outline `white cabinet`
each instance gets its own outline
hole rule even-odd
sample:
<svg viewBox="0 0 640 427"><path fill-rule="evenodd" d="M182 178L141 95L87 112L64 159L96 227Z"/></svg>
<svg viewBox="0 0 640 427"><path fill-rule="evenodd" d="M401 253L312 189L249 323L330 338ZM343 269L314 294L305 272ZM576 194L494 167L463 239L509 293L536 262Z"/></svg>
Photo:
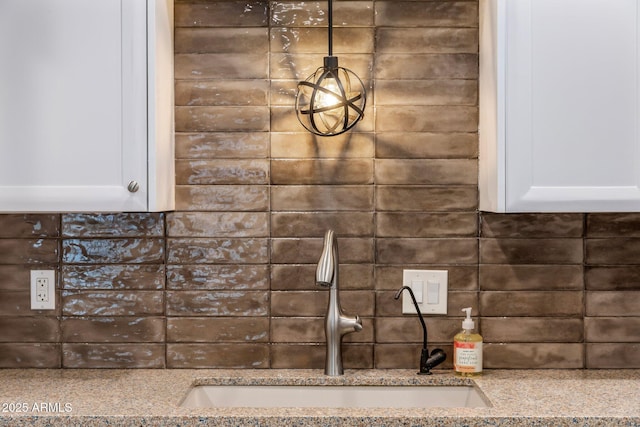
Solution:
<svg viewBox="0 0 640 427"><path fill-rule="evenodd" d="M480 209L498 212L555 212L640 211L640 4L639 0L480 0Z"/></svg>
<svg viewBox="0 0 640 427"><path fill-rule="evenodd" d="M0 0L0 212L143 211L169 210L174 208L173 113L173 0Z"/></svg>

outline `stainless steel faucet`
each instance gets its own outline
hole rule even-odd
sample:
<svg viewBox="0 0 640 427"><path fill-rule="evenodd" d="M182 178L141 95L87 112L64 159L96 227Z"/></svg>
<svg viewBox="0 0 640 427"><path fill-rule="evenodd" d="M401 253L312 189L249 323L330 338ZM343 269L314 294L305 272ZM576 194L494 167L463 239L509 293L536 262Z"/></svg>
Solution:
<svg viewBox="0 0 640 427"><path fill-rule="evenodd" d="M326 348L325 374L331 376L338 376L344 373L342 361L341 344L342 338L345 334L362 330L362 323L358 316L353 317L345 315L340 307L338 281L338 270L339 264L337 242L333 229L325 232L324 245L316 270L316 283L321 286L330 288L329 295L329 300L325 322Z"/></svg>

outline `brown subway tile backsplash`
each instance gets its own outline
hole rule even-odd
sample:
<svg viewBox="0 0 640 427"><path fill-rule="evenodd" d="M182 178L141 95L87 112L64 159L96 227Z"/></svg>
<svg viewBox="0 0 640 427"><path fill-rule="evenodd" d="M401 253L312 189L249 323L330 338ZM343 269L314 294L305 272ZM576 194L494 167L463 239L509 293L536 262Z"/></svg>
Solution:
<svg viewBox="0 0 640 427"><path fill-rule="evenodd" d="M0 343L0 368L60 368L62 363L61 354L61 345L56 343L17 343Z"/></svg>
<svg viewBox="0 0 640 427"><path fill-rule="evenodd" d="M264 291L167 291L166 312L167 316L265 316L269 314L268 303L268 293Z"/></svg>
<svg viewBox="0 0 640 427"><path fill-rule="evenodd" d="M71 343L62 345L62 368L162 368L166 367L165 360L165 344L137 343L107 343L103 344L83 343Z"/></svg>
<svg viewBox="0 0 640 427"><path fill-rule="evenodd" d="M461 1L427 2L420 1L416 2L412 1L380 1L376 3L376 24L381 27L469 27L476 28L478 24L478 15L477 10L478 6L476 2Z"/></svg>
<svg viewBox="0 0 640 427"><path fill-rule="evenodd" d="M217 132L213 133L177 133L175 136L175 157L178 159L210 159L233 158L265 158L268 156L269 144L269 134L264 132ZM205 99L207 94L200 94L198 99L204 102L210 102ZM249 85L250 90L254 93L256 85ZM207 86L207 89L216 90L217 86ZM244 85L244 81L240 82Z"/></svg>
<svg viewBox="0 0 640 427"><path fill-rule="evenodd" d="M6 214L0 216L0 239L11 238L34 238L57 237L60 235L60 216L55 214Z"/></svg>
<svg viewBox="0 0 640 427"><path fill-rule="evenodd" d="M73 343L105 343L118 342L122 343L129 342L165 342L165 332L164 319L160 317L64 317L61 322L62 338L64 342Z"/></svg>
<svg viewBox="0 0 640 427"><path fill-rule="evenodd" d="M440 28L436 27L428 28L405 28L379 27L377 33L377 39L376 52L381 53L409 53L413 54L436 53L478 53L478 34L475 28L448 28L444 27Z"/></svg>
<svg viewBox="0 0 640 427"><path fill-rule="evenodd" d="M260 1L253 1L250 8L245 2L231 1L209 2L204 3L191 1L183 1L177 0L175 6L175 17L174 21L176 27L245 27L267 26L268 22L268 2Z"/></svg>
<svg viewBox="0 0 640 427"><path fill-rule="evenodd" d="M164 312L164 293L161 291L107 291L63 290L61 300L62 314L66 316L125 316L148 315L162 315Z"/></svg>
<svg viewBox="0 0 640 427"><path fill-rule="evenodd" d="M480 294L480 311L483 316L525 316L548 317L558 316L577 317L582 317L583 313L583 292L579 291L503 291L495 292L487 291Z"/></svg>
<svg viewBox="0 0 640 427"><path fill-rule="evenodd" d="M468 306L484 339L484 368L563 369L640 368L640 213L556 213L498 214L478 211L478 13L479 1L339 1L334 4L333 54L339 57L339 65L355 71L368 90L364 119L348 132L328 138L314 136L298 122L294 108L297 85L321 66L328 47L326 1L175 0L175 135L176 211L160 213L56 213L0 215L0 368L323 368L325 355L324 318L329 291L315 283L315 271L327 228L338 235L340 299L345 313L362 317L363 330L344 337L343 358L346 369L418 369L423 330L415 315L403 315L395 294L403 284L403 269L448 271L447 314L426 316L430 346L443 348L449 356L439 369L451 369L452 342ZM56 271L56 310L30 310L30 270L47 269Z"/></svg>
<svg viewBox="0 0 640 427"><path fill-rule="evenodd" d="M499 369L538 369L542 368L553 369L574 369L584 367L584 348L582 344L576 343L521 343L488 343L483 346L483 363L485 368L492 369L492 368Z"/></svg>

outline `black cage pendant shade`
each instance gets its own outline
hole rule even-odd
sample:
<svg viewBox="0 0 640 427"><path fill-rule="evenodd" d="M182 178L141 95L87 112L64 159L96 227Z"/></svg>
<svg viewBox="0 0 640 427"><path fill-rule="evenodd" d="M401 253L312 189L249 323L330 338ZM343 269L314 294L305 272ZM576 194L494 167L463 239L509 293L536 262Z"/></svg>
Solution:
<svg viewBox="0 0 640 427"><path fill-rule="evenodd" d="M333 56L332 37L332 0L328 0L328 56L324 57L324 64L305 80L298 83L295 108L298 119L303 126L310 132L319 136L333 136L341 134L351 129L363 116L366 103L366 91L363 83L357 75L348 69L338 66L338 58Z"/></svg>

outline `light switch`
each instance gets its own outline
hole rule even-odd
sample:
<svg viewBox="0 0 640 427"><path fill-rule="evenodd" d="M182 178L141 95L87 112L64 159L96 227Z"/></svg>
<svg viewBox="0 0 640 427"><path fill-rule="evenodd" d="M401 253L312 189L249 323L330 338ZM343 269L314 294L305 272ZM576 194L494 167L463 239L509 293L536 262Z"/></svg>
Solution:
<svg viewBox="0 0 640 427"><path fill-rule="evenodd" d="M427 284L427 304L439 304L439 290L440 284L437 282L432 281L428 281Z"/></svg>
<svg viewBox="0 0 640 427"><path fill-rule="evenodd" d="M419 307L422 314L447 314L448 270L403 270L403 286L411 287ZM417 313L415 307L408 292L402 293L402 310L403 314Z"/></svg>
<svg viewBox="0 0 640 427"><path fill-rule="evenodd" d="M423 301L424 282L420 280L413 280L411 283L411 287L414 294L415 298L418 303L422 303Z"/></svg>

